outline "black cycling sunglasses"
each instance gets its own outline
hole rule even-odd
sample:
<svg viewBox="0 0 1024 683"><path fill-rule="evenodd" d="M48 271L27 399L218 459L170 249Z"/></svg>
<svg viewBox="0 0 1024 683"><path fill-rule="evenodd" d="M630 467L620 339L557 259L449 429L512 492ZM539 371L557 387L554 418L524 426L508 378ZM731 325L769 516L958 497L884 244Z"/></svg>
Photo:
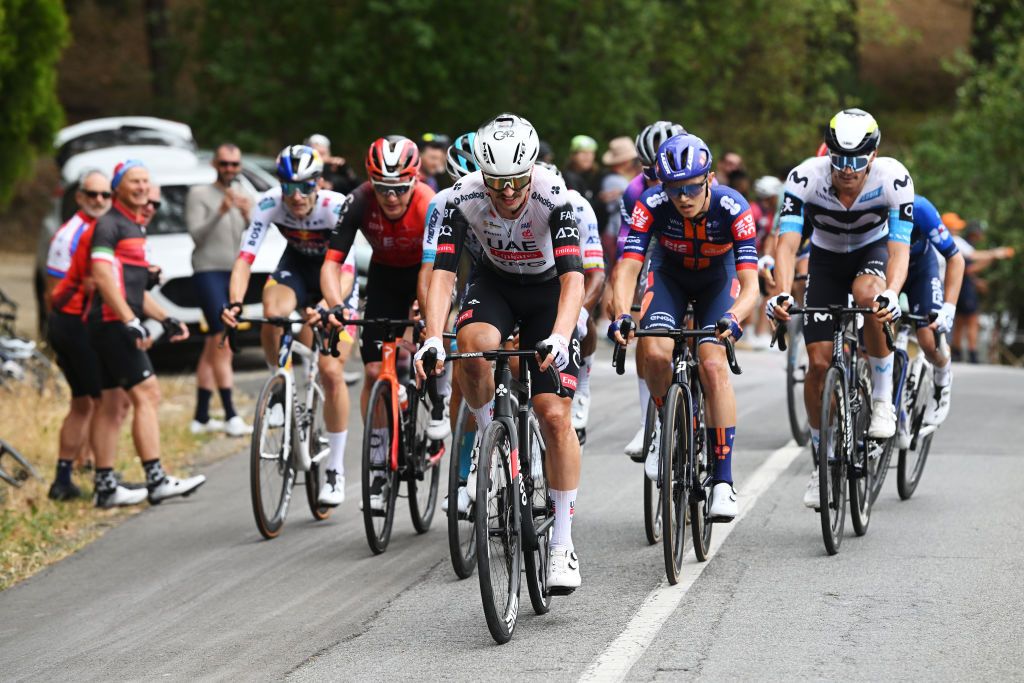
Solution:
<svg viewBox="0 0 1024 683"><path fill-rule="evenodd" d="M96 199L100 197L104 199L110 199L112 196L112 192L104 191L93 191L81 190L82 193L87 197L91 199Z"/></svg>

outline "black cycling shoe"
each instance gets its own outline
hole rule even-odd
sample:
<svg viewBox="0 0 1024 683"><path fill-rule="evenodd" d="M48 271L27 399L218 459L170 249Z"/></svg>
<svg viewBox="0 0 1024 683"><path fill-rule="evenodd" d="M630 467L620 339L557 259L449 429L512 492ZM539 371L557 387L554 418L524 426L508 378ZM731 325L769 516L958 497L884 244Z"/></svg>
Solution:
<svg viewBox="0 0 1024 683"><path fill-rule="evenodd" d="M54 481L51 486L48 493L48 498L57 501L64 501L82 498L82 490L72 482L67 484L63 484L58 481Z"/></svg>

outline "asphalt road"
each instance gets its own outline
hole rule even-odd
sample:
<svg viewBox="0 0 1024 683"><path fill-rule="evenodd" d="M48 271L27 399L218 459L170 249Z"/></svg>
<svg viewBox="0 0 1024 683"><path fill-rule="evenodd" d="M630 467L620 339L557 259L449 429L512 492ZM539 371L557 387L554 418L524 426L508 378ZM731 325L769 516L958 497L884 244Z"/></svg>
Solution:
<svg viewBox="0 0 1024 683"><path fill-rule="evenodd" d="M1024 670L1024 540L1023 373L1009 369L957 366L953 413L936 437L921 486L911 502L898 501L893 470L863 539L849 533L838 556L826 557L817 516L800 504L811 461L807 453L788 448L781 353L744 353L744 375L735 378L740 412L735 471L743 517L714 533L724 541L704 566L690 560L684 585L666 587L661 548L645 544L641 506L642 468L621 454L640 419L633 377L616 377L603 356L595 372L593 408L574 532L585 585L571 597L556 598L550 615L535 617L526 602L513 642L497 647L485 629L476 577L459 582L450 568L443 520L439 515L428 535L416 536L401 500L391 546L382 557L369 553L358 508L358 458L350 448L347 500L327 522L312 522L299 489L283 534L273 542L261 541L251 518L245 453L208 467L209 482L194 498L165 504L127 521L93 545L0 596L0 680L216 679L221 680L434 680L577 679L603 680L758 679L1020 679Z"/></svg>

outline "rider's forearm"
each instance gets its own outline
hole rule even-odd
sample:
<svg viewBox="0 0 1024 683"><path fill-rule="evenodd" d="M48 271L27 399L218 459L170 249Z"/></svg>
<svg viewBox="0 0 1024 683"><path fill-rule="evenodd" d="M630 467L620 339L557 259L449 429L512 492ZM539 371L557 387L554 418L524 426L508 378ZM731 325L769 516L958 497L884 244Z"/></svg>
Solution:
<svg viewBox="0 0 1024 683"><path fill-rule="evenodd" d="M737 271L737 278L740 284L740 293L730 309L739 321L745 320L754 310L760 299L760 293L756 269L749 268Z"/></svg>
<svg viewBox="0 0 1024 683"><path fill-rule="evenodd" d="M793 283L796 255L802 235L798 232L793 232L779 235L775 249L775 271L776 293L791 293Z"/></svg>
<svg viewBox="0 0 1024 683"><path fill-rule="evenodd" d="M590 311L599 303L603 291L606 279L605 273L603 269L596 268L585 271L584 276L584 300L583 307Z"/></svg>
<svg viewBox="0 0 1024 683"><path fill-rule="evenodd" d="M251 265L245 260L240 258L236 260L232 269L229 284L229 303L242 302L249 282L251 271Z"/></svg>
<svg viewBox="0 0 1024 683"><path fill-rule="evenodd" d="M630 313L637 280L642 268L642 262L638 260L629 258L623 258L616 265L613 273L612 282L613 293L612 301L615 317Z"/></svg>
<svg viewBox="0 0 1024 683"><path fill-rule="evenodd" d="M966 264L963 254L957 253L946 261L946 267L944 287L944 301L954 303L958 301L964 275Z"/></svg>
<svg viewBox="0 0 1024 683"><path fill-rule="evenodd" d="M888 243L888 255L889 259L886 271L886 287L898 293L900 292L906 281L908 271L909 257L909 245L901 242L890 240Z"/></svg>
<svg viewBox="0 0 1024 683"><path fill-rule="evenodd" d="M342 300L347 300L352 293L356 277L355 271L343 268L341 273L339 286Z"/></svg>
<svg viewBox="0 0 1024 683"><path fill-rule="evenodd" d="M442 336L448 316L450 304L450 294L454 286L456 276L454 272L445 270L433 269L427 293L427 305L425 310L426 320L425 333L427 338Z"/></svg>
<svg viewBox="0 0 1024 683"><path fill-rule="evenodd" d="M567 339L571 338L578 320L583 302L584 286L584 276L578 272L567 272L559 276L560 286L560 293L556 318L552 332L561 335Z"/></svg>
<svg viewBox="0 0 1024 683"><path fill-rule="evenodd" d="M146 291L143 297L143 312L146 317L161 321L168 317L168 314L164 310L157 302L150 292Z"/></svg>
<svg viewBox="0 0 1024 683"><path fill-rule="evenodd" d="M320 283L321 291L328 307L332 308L336 306L340 306L344 300L342 293L341 286L342 264L332 260L325 259L321 268L320 275Z"/></svg>
<svg viewBox="0 0 1024 683"><path fill-rule="evenodd" d="M419 305L421 311L426 311L426 305L433 266L433 262L426 262L421 264L417 278L417 298Z"/></svg>
<svg viewBox="0 0 1024 683"><path fill-rule="evenodd" d="M128 322L137 317L120 291L112 266L109 262L102 260L93 260L91 267L96 286L106 306L113 310L123 322Z"/></svg>

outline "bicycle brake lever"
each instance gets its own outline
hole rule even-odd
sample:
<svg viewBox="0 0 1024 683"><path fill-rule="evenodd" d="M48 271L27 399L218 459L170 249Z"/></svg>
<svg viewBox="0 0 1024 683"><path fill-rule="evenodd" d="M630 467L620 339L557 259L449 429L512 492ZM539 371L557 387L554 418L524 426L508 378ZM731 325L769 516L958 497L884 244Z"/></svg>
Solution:
<svg viewBox="0 0 1024 683"><path fill-rule="evenodd" d="M888 321L883 324L883 330L885 335L887 348L892 353L895 349L895 340L891 324Z"/></svg>
<svg viewBox="0 0 1024 683"><path fill-rule="evenodd" d="M737 361L735 354L734 342L730 336L724 339L726 353L729 366L733 374L738 375L742 374L742 370Z"/></svg>
<svg viewBox="0 0 1024 683"><path fill-rule="evenodd" d="M787 351L786 328L786 324L782 322L777 322L775 331L772 338L771 345L773 346L777 345L780 351Z"/></svg>
<svg viewBox="0 0 1024 683"><path fill-rule="evenodd" d="M555 388L555 392L556 396L563 396L564 392L561 383L561 378L558 369L552 360L546 371L553 381ZM539 341L535 348L535 350L539 357L541 363L552 351L552 347L545 344Z"/></svg>

